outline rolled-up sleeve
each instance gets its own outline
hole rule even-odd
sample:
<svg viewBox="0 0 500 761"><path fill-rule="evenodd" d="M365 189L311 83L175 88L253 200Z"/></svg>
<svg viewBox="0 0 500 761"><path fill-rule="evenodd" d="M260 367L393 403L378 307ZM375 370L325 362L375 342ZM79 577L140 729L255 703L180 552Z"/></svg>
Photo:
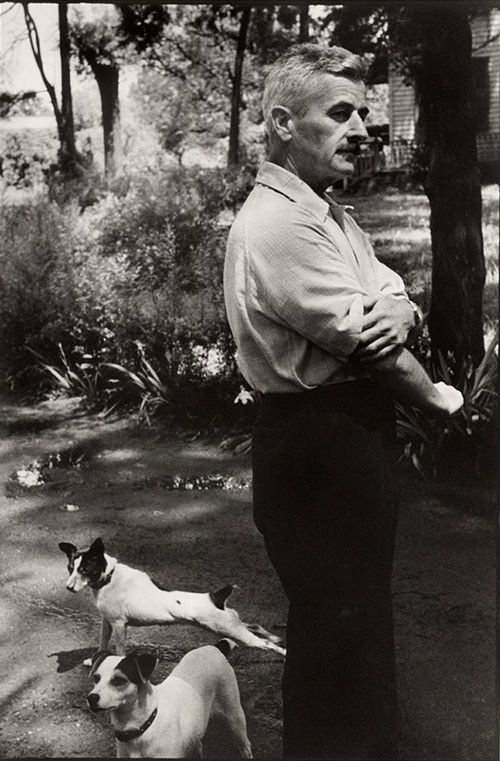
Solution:
<svg viewBox="0 0 500 761"><path fill-rule="evenodd" d="M258 231L253 230L252 237L254 242L250 273L256 292L264 295L266 305L271 308L276 316L295 331L337 359L346 361L357 346L361 334L363 313L363 297L367 292L356 277L352 267L345 259L314 216L301 209L295 209L292 220L263 219Z"/></svg>

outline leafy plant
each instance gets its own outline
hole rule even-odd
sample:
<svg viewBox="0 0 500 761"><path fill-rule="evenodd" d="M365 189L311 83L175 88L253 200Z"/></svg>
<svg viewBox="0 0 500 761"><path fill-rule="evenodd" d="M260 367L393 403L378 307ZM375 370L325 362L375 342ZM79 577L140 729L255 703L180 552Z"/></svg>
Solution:
<svg viewBox="0 0 500 761"><path fill-rule="evenodd" d="M463 363L453 381L443 355L438 356L438 365L433 372L434 380L442 380L459 388L464 397L464 404L461 410L451 418L432 417L418 409L397 405L397 417L398 435L404 445L400 461L409 463L425 478L435 478L440 475L472 472L475 476L481 474L488 459L491 433L497 410L497 394L496 390L498 331L492 339L479 366L475 368L469 363Z"/></svg>
<svg viewBox="0 0 500 761"><path fill-rule="evenodd" d="M117 363L103 363L101 368L115 372L124 380L126 385L125 392L125 399L127 390L132 391L132 398L139 396L140 402L138 414L140 420L145 420L150 426L152 416L161 408L171 406L171 395L168 385L162 381L159 375L147 359L143 351L139 346L139 366L135 372ZM123 401L123 387L119 387L116 392L121 395Z"/></svg>
<svg viewBox="0 0 500 761"><path fill-rule="evenodd" d="M94 409L102 405L104 389L100 366L88 361L92 359L91 355L83 355L85 361L71 365L61 344L58 345L60 365L51 364L37 352L28 346L28 350L41 361L40 366L55 382L57 387L70 395L83 397L88 407Z"/></svg>

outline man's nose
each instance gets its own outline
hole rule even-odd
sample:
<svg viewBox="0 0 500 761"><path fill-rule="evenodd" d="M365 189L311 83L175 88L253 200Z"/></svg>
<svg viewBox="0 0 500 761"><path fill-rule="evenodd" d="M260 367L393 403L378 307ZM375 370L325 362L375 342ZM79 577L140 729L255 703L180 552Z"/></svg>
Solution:
<svg viewBox="0 0 500 761"><path fill-rule="evenodd" d="M99 695L93 692L91 692L87 697L88 705L89 703L90 708L95 708L98 704L100 699Z"/></svg>
<svg viewBox="0 0 500 761"><path fill-rule="evenodd" d="M357 111L353 111L350 118L349 138L355 138L359 140L368 138L368 133L365 124L363 120Z"/></svg>

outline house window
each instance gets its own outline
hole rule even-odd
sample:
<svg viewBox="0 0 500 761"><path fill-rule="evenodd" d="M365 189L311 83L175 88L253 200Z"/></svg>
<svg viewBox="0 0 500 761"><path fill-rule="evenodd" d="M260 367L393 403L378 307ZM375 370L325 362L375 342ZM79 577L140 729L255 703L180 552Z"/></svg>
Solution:
<svg viewBox="0 0 500 761"><path fill-rule="evenodd" d="M476 126L478 132L489 131L489 58L485 57L472 58L473 82L473 98Z"/></svg>

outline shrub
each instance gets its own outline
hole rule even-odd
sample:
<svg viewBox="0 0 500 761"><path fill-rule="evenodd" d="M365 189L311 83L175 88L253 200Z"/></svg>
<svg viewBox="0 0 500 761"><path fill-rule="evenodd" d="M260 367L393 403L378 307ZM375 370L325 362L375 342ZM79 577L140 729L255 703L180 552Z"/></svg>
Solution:
<svg viewBox="0 0 500 761"><path fill-rule="evenodd" d="M33 369L33 358L27 351L26 346L31 345L34 349L43 351L49 343L55 346L64 339L71 316L73 306L70 262L67 251L71 249L71 236L68 231L76 220L77 211L69 206L64 215L57 206L40 197L34 197L31 204L5 207L0 220L0 316L3 328L0 335L0 351L2 358L1 379L11 387L28 384L34 380Z"/></svg>
<svg viewBox="0 0 500 761"><path fill-rule="evenodd" d="M81 213L77 201L60 205L33 194L28 204L7 207L0 223L0 285L1 313L5 327L0 340L3 360L2 382L17 390L53 381L68 394L79 391L106 404L113 389L102 369L103 364L116 364L136 374L145 356L173 400L189 413L200 414L220 392L230 406L237 384L232 341L225 317L222 284L222 273L225 235L216 222L223 203L225 183L221 172L176 169L132 178L128 191L121 198L111 193ZM122 398L130 401L130 384L126 389L121 382ZM43 359L44 368L35 362L33 352ZM219 366L214 370L213 360L217 354Z"/></svg>
<svg viewBox="0 0 500 761"><path fill-rule="evenodd" d="M417 409L397 405L398 434L402 443L401 462L415 468L423 478L435 478L441 476L467 476L492 475L496 467L495 458L495 431L497 408L497 394L496 390L498 365L497 353L498 332L491 340L481 364L475 369L470 363L463 362L457 377L452 380L444 358L440 355L439 364L430 371L435 381L442 380L459 388L464 396L464 406L457 414L450 418L430 416Z"/></svg>
<svg viewBox="0 0 500 761"><path fill-rule="evenodd" d="M45 130L24 129L13 132L8 131L0 133L1 165L1 175L5 185L19 189L24 188L42 186L45 182L45 175L52 163L56 161L58 146L57 136L54 130L49 129Z"/></svg>

